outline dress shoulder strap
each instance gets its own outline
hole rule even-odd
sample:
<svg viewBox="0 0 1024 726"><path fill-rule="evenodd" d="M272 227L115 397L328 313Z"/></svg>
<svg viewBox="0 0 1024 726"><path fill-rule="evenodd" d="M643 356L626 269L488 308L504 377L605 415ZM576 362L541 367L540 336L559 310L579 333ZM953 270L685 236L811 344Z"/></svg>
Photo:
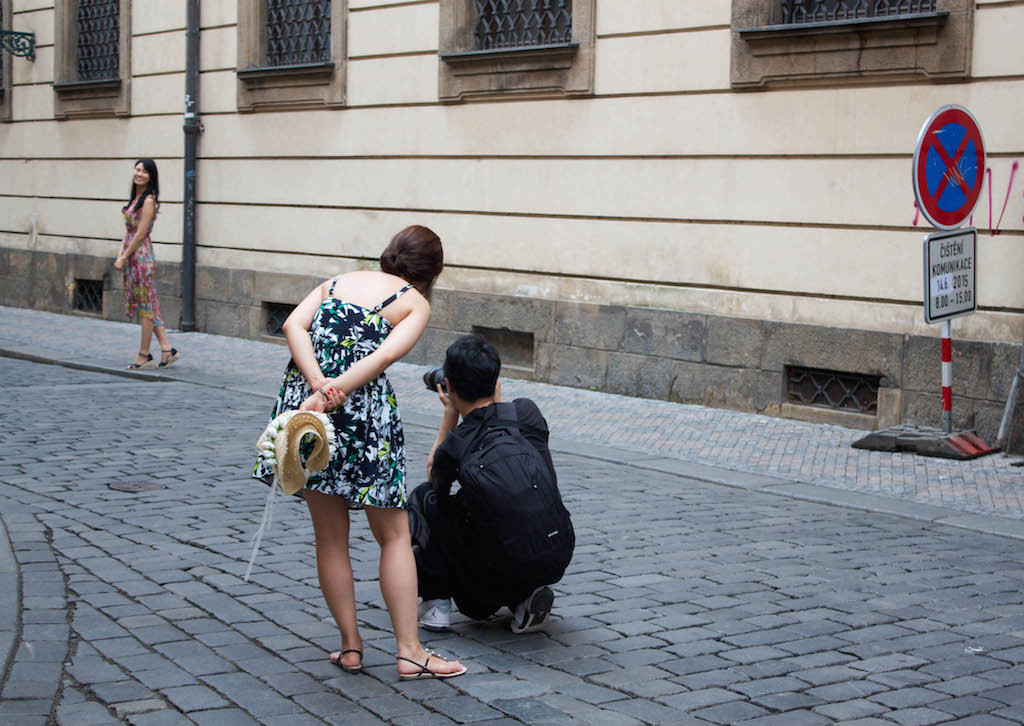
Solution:
<svg viewBox="0 0 1024 726"><path fill-rule="evenodd" d="M331 282L331 284L328 293L328 298L333 297L333 291L336 284L340 276L336 276Z"/></svg>
<svg viewBox="0 0 1024 726"><path fill-rule="evenodd" d="M392 303L413 287L411 284L407 284L392 295L373 308L373 312L378 313L384 308Z"/></svg>

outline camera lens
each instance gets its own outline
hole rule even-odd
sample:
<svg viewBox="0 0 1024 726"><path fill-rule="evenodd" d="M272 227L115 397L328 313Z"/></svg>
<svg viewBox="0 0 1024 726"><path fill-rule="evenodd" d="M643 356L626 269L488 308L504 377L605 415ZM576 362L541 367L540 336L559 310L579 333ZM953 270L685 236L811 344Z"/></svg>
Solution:
<svg viewBox="0 0 1024 726"><path fill-rule="evenodd" d="M424 373L423 378L424 383L427 389L435 392L440 384L442 391L446 391L444 380L444 368L439 366L430 369Z"/></svg>

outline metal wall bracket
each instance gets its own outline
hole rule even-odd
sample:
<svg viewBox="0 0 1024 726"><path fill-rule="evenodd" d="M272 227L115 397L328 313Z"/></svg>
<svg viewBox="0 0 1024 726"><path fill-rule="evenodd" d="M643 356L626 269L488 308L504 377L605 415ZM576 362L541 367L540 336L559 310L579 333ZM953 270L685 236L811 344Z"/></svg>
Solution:
<svg viewBox="0 0 1024 726"><path fill-rule="evenodd" d="M32 32L23 32L0 30L0 51L7 51L16 56L27 58L30 62L34 62L35 58L35 34Z"/></svg>

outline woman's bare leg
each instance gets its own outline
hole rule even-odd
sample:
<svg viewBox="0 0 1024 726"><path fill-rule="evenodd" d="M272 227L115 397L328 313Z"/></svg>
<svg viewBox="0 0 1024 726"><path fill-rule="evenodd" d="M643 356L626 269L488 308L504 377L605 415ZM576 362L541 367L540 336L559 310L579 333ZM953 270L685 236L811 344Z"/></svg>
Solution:
<svg viewBox="0 0 1024 726"><path fill-rule="evenodd" d="M354 596L354 584L348 546L349 528L349 517L347 501L343 497L321 494L307 489L304 493L311 516L315 534L318 578L327 605L341 633L341 650L362 650L362 642L359 634ZM360 664L360 657L354 653L347 653L342 660L343 666L351 668ZM338 661L338 652L330 654L331 661Z"/></svg>
<svg viewBox="0 0 1024 726"><path fill-rule="evenodd" d="M158 326L154 326L154 331L161 349L161 351L168 351L172 348L166 332L166 325L160 325Z"/></svg>
<svg viewBox="0 0 1024 726"><path fill-rule="evenodd" d="M372 532L381 548L379 575L380 588L392 621L398 648L398 656L422 665L428 661L428 654L420 642L418 636L417 579L415 561L412 550L407 511L403 509L365 507L367 518ZM435 656L430 658L429 669L438 673L451 673L463 670L459 661L447 661ZM415 673L419 670L414 664L399 660L398 669L400 673Z"/></svg>

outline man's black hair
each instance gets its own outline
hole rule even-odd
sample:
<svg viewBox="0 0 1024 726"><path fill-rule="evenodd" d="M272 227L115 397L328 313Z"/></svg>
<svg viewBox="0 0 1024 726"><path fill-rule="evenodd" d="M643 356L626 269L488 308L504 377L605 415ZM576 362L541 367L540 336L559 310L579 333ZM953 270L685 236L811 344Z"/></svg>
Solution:
<svg viewBox="0 0 1024 726"><path fill-rule="evenodd" d="M500 357L496 348L477 336L468 335L460 338L448 347L444 364L444 372L451 386L461 399L470 403L494 395L501 365Z"/></svg>

